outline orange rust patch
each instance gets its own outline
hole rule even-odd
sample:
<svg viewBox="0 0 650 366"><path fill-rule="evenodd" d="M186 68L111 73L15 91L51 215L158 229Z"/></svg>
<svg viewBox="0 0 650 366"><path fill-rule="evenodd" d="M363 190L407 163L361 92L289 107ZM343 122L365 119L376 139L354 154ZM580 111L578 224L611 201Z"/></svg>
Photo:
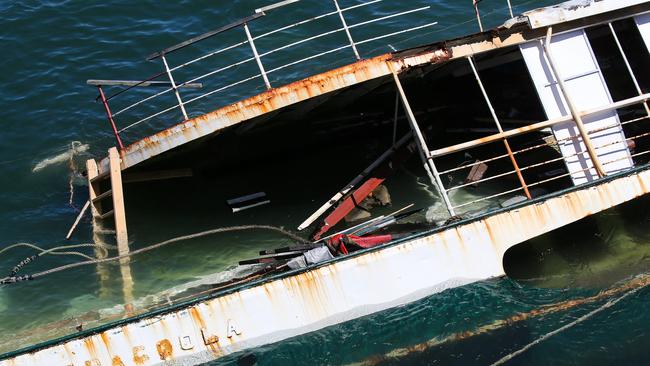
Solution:
<svg viewBox="0 0 650 366"><path fill-rule="evenodd" d="M646 193L648 192L648 190L644 182L642 177L639 175L637 175L636 178L638 181L640 185L643 192Z"/></svg>
<svg viewBox="0 0 650 366"><path fill-rule="evenodd" d="M144 365L146 361L150 360L149 359L148 354L147 356L144 352L144 346L137 346L133 348L133 360L136 365Z"/></svg>
<svg viewBox="0 0 650 366"><path fill-rule="evenodd" d="M123 362L122 361L119 356L116 356L112 358L112 366L125 366Z"/></svg>
<svg viewBox="0 0 650 366"><path fill-rule="evenodd" d="M171 359L171 358L173 351L172 345L170 341L166 339L164 339L159 342L156 345L157 350L161 360L167 360Z"/></svg>

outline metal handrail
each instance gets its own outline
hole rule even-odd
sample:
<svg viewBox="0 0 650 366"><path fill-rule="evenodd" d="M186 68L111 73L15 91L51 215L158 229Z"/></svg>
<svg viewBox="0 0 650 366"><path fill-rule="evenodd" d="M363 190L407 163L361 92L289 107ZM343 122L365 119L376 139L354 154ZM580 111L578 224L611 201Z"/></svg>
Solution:
<svg viewBox="0 0 650 366"><path fill-rule="evenodd" d="M138 120L118 130L118 134L161 115L174 110L180 108L184 118L188 118L185 109L188 104L257 78L263 78L267 88L271 87L267 75L292 66L329 54L350 48L354 48L356 53L356 46L385 38L435 25L437 22L428 23L423 25L370 38L355 42L350 35L350 43L345 45L278 66L267 71L262 62L262 58L280 51L288 49L322 37L379 22L389 19L430 9L430 5L387 15L349 25L342 19L342 27L305 38L268 51L258 53L254 41L304 24L335 15L343 16L345 12L377 3L384 0L373 0L343 8L338 7L338 2L334 0L337 10L299 21L262 34L253 36L248 28L247 23L266 15L265 10L269 10L277 6L272 6L260 9L253 15L164 49L147 57L147 60L162 58L165 71L141 83L143 85L152 80L166 74L170 81L166 84L170 87L146 97L122 108L110 116L113 118L166 94L173 91L176 95L177 105L166 108ZM221 48L175 66L168 65L165 55L174 52L222 33L235 29L243 26L247 36L246 40ZM252 61L257 61L260 73L215 89L184 101L178 89L187 87L198 81L245 64ZM253 51L253 56L208 72L185 81L176 83L173 77L173 72L213 56L218 55L242 46L248 43ZM282 1L277 7L291 3L296 1ZM124 93L126 89L115 94L111 98Z"/></svg>
<svg viewBox="0 0 650 366"><path fill-rule="evenodd" d="M149 61L163 56L204 40L238 27L242 25L266 15L264 12L259 12L247 17L229 24L220 28L200 35L170 47L164 49L158 52L154 53L145 58Z"/></svg>
<svg viewBox="0 0 650 366"><path fill-rule="evenodd" d="M141 85L166 74L169 80L170 87L155 93L122 108L107 117L111 119L144 104L173 91L178 104L159 111L138 120L118 130L118 134L179 107L184 119L188 119L188 111L184 110L191 103L254 79L262 78L267 88L272 88L267 75L319 57L350 48L354 51L356 59L360 57L356 46L436 25L437 21L359 41L354 40L350 30L389 19L431 9L428 6L407 10L352 24L348 24L344 14L352 10L378 3L384 0L371 0L346 7L340 7L337 0L331 0L335 6L335 10L315 16L257 35L251 35L247 24L267 15L267 12L294 3L300 0L285 0L256 10L253 14L212 31L207 32L154 53L148 56L146 60L162 59L165 67L164 71L145 81ZM262 58L316 39L340 32L346 32L349 43L345 45L338 47L266 70ZM270 50L258 53L254 41L312 22L328 17L339 15L342 27L316 35ZM253 61L257 62L260 73L220 87L201 95L196 96L188 100L184 100L180 90L195 82ZM246 39L208 53L178 65L168 65L165 56L223 33L231 31L242 27L247 35ZM249 43L253 56L208 72L185 81L180 80L176 82L173 76L173 72L216 55L222 54L242 46ZM107 98L107 101L135 87L130 85L126 90L121 91ZM512 7L508 0L508 6L512 16Z"/></svg>
<svg viewBox="0 0 650 366"><path fill-rule="evenodd" d="M485 163L494 161L508 157L508 154L503 154L494 157L482 160L478 160L472 163L466 164L440 172L441 176L442 175L469 168ZM513 151L513 155L517 155L526 152L552 145L548 143L542 143L519 150ZM643 116L630 120L621 122L620 125L622 126L637 122L646 119L650 119L650 116ZM588 131L591 134L607 130L618 126L620 124L614 124ZM555 144L566 141L579 139L581 137L576 135L555 140Z"/></svg>
<svg viewBox="0 0 650 366"><path fill-rule="evenodd" d="M528 165L519 169L520 172L525 171L586 154L587 149L577 151L570 155L559 157ZM448 192L468 186L475 185L506 176L517 174L517 169L506 172L475 181L455 186L444 190ZM619 139L602 144L594 146L595 151L601 149L641 138L650 137L650 132L644 132L621 140ZM508 194L516 192L524 189L522 186L509 190L461 204L452 207L455 209L502 196ZM527 184L528 188L536 186L579 173L594 169L594 166L566 173L554 177L533 183ZM650 118L650 116L643 116L614 125L610 125L589 131L590 134L599 132L616 127L641 121ZM445 171L441 174L484 163L507 157L508 155L503 155L483 160L479 160L471 164ZM553 143L546 143L533 146L532 148L538 148L542 146L550 146L561 141L579 138L579 136L571 136L558 140ZM628 159L629 158L627 156L603 162L602 166ZM633 158L650 153L650 150L628 155ZM531 147L514 152L515 154L528 151ZM634 104L640 104L644 102L638 102Z"/></svg>

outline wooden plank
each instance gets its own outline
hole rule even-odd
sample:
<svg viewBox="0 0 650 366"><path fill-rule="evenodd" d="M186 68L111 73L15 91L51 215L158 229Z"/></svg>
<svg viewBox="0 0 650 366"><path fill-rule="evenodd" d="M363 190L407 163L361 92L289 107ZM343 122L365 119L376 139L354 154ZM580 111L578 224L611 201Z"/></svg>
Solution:
<svg viewBox="0 0 650 366"><path fill-rule="evenodd" d="M109 149L109 166L113 204L116 236L118 248L118 254L121 256L129 253L128 236L123 191L121 168L121 160L117 148L113 147ZM127 316L133 315L133 279L131 274L129 257L120 260L120 270L122 278L125 308Z"/></svg>
<svg viewBox="0 0 650 366"><path fill-rule="evenodd" d="M114 210L112 210L100 215L98 218L103 220L110 217L114 216Z"/></svg>
<svg viewBox="0 0 650 366"><path fill-rule="evenodd" d="M143 81L121 80L101 80L89 79L87 81L87 85L96 86L115 86L138 87L172 87L171 83L168 81ZM178 88L192 88L196 89L204 87L202 83L188 83L184 84L178 85Z"/></svg>
<svg viewBox="0 0 650 366"><path fill-rule="evenodd" d="M103 239L100 233L104 230L99 221L101 218L101 202L93 203L97 196L93 182L96 181L99 175L97 163L94 159L90 159L86 162L89 193L89 198L92 216L93 240L94 244L103 244ZM101 264L97 266L97 271L100 285L99 294L100 298L107 299L110 295L110 286L109 282L110 278L110 273L106 266ZM97 248L94 249L96 259L102 259L106 257L105 253Z"/></svg>
<svg viewBox="0 0 650 366"><path fill-rule="evenodd" d="M89 183L91 184L95 184L100 182L109 177L109 173L108 171L100 174L98 174L91 179L89 179Z"/></svg>
<svg viewBox="0 0 650 366"><path fill-rule="evenodd" d="M93 204L94 203L97 203L108 197L110 197L112 194L112 190L110 189L106 191L92 199Z"/></svg>
<svg viewBox="0 0 650 366"><path fill-rule="evenodd" d="M109 149L109 165L114 214L118 251L120 255L125 254L129 252L128 243L128 236L124 203L122 182L120 161L120 157L116 147Z"/></svg>
<svg viewBox="0 0 650 366"><path fill-rule="evenodd" d="M96 161L93 159L89 159L86 163L89 192L89 199L93 204L91 205L91 209L93 220L93 230L96 227L95 222L95 218L99 217L100 210L95 203L95 199L98 198L94 188L93 182L99 175Z"/></svg>

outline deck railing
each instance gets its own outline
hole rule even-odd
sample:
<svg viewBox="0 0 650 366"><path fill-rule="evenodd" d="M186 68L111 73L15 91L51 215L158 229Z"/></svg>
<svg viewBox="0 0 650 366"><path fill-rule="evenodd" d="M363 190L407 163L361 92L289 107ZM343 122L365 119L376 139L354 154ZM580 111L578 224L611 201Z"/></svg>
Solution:
<svg viewBox="0 0 650 366"><path fill-rule="evenodd" d="M572 106L571 97L563 85L566 80L558 77L552 55L548 47L552 33L550 28L545 43L541 41L549 63L565 99L570 106L571 114L518 128L504 131L490 101L472 57L467 58L498 131L496 134L431 151L427 157L431 166L430 171L451 216L456 215L459 209L464 209L481 202L519 193L529 199L533 198L530 192L531 188L572 176L577 173L596 171L598 178L602 178L613 171L604 168L619 161L631 158L633 165L637 165L640 157L650 154L650 150L635 150L636 142L650 136L649 128L638 128L632 130L641 131L622 139L615 139L603 144L592 144L591 138L600 133L642 122L650 123L650 108L648 104L650 93L643 93L614 27L609 23L609 28L627 72L632 81L638 96L615 102L589 110L578 111ZM620 109L635 105L641 105L645 115L595 129L579 128L579 135L556 140L528 140L529 146L513 151L510 146L509 139L545 129L567 122L572 122L579 127L583 118ZM487 144L503 142L506 153L492 157L463 164L457 167L438 172L434 161L452 153L466 152ZM513 169L483 178L446 187L441 176L468 170L474 167L508 158ZM524 181L523 173L555 163L586 155L590 157L591 166L580 170L562 173L534 182ZM519 181L519 186L456 204L452 203L450 193L466 187L484 184L514 177ZM523 155L547 147L558 148L559 144L572 141L583 142L585 148L567 156L559 153L557 157L523 166L516 160ZM629 156L615 159L606 159L598 152L621 143L630 150Z"/></svg>
<svg viewBox="0 0 650 366"><path fill-rule="evenodd" d="M429 10L430 6L417 7L350 24L349 12L374 5L385 0L372 0L345 7L341 6L340 0L332 0L332 11L314 16L258 35L252 34L249 24L269 14L274 17L280 9L302 0L285 0L256 10L249 16L220 28L195 37L147 56L148 61L159 60L163 70L142 81L88 80L89 84L98 87L99 93L97 100L101 101L114 134L119 148L123 149L122 133L146 122L174 111L179 111L183 120L188 120L192 114L190 109L193 103L226 91L237 86L260 78L267 89L272 89L269 75L312 60L349 49L351 61L361 59L364 55L359 51L358 46L434 26L438 23L434 21L419 24L399 30L362 39L355 38L351 31L368 25ZM340 27L298 40L270 50L260 50L256 42L311 23L324 20L328 18L338 18ZM177 65L170 65L167 55L220 34L242 32L246 35L244 40L223 47ZM348 42L333 48L295 60L291 60L277 67L269 68L265 60L268 56L291 49L308 46L319 39L344 32ZM260 72L222 85L218 85L213 89L188 99L183 97L182 90L188 88L200 88L204 85L198 82L219 74L224 73L254 62ZM232 59L233 53L243 47L250 47L250 56L209 71L184 81L179 81L176 72L215 56ZM158 92L117 108L111 108L111 104L118 97L137 88L153 86L164 88ZM144 116L135 117L128 114L138 107L142 107L157 103L159 98L172 93L176 102ZM472 0L476 13L479 27L482 32L483 28L479 11L479 0ZM102 88L120 86L125 88L108 96ZM511 0L506 0L509 12L513 15ZM157 80L164 77L168 80L164 81Z"/></svg>
<svg viewBox="0 0 650 366"><path fill-rule="evenodd" d="M109 122L113 130L119 148L124 149L121 134L130 129L172 111L179 111L184 121L190 118L192 104L198 101L252 80L260 79L268 90L272 88L269 76L280 71L323 56L350 49L350 61L361 59L363 56L357 46L433 26L438 23L433 21L414 25L403 29L362 39L354 38L351 31L368 25L428 10L430 6L417 7L354 23L350 23L347 13L376 4L385 0L371 0L342 8L338 0L332 0L333 11L311 17L258 35L252 34L249 24L263 17L276 15L280 8L301 0L287 0L257 10L250 16L215 30L193 38L150 55L147 60L159 60L162 64L164 70L140 82L127 81L123 82L96 80L89 80L89 84L99 88L98 100L102 102ZM186 47L226 32L243 32L245 36L244 40L223 47L177 65L170 65L167 56ZM339 20L341 26L267 50L258 49L257 43L260 39L268 38L306 24L321 21L327 18ZM295 60L289 60L280 66L269 68L265 60L268 56L294 48L307 47L315 41L334 34L345 34L348 42L328 50ZM196 88L204 86L198 83L209 77L235 69L239 66L250 63L257 64L258 72L224 85L218 85L213 89L188 99L183 96L182 90L186 88ZM227 59L232 59L234 51L243 47L250 47L250 56L183 81L177 79L177 72L189 66L218 55ZM132 90L144 86L164 87L160 91L131 103L117 108L112 105L116 98ZM140 118L129 121L128 113L138 107L157 103L160 97L172 94L176 102ZM126 88L111 95L107 96L102 88L107 86L121 86ZM163 77L168 79L164 82L157 80ZM403 24L411 24L412 20Z"/></svg>

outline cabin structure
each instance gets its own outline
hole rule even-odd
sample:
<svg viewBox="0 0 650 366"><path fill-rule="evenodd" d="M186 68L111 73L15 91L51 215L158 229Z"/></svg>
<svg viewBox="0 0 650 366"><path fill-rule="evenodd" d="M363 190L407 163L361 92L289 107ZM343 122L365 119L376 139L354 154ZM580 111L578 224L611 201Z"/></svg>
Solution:
<svg viewBox="0 0 650 366"><path fill-rule="evenodd" d="M334 11L256 36L248 24L296 1L289 0L259 10L247 18L148 56L164 64L164 72L142 82L93 80L117 141L105 159L87 161L91 208L97 241L114 237L120 249L125 304L132 300L128 234L129 218L124 202L129 200L129 185L176 179L182 185L226 175L246 190L261 179L271 187L266 193L229 191L215 194L237 211L279 201L284 209L313 193L318 199L302 215L295 229L310 236L303 246L265 253L264 259L278 265L267 275L256 276L197 297L1 356L0 366L55 364L127 365L198 364L250 348L284 339L412 301L452 287L504 275L503 258L507 250L519 243L646 194L650 186L650 110L647 102L650 96L650 2L639 0L575 0L512 17L501 26L471 35L365 59L357 47L395 33L358 40L354 30L376 20L349 25L344 14L377 1L341 8L336 0ZM272 68L265 61L276 52L317 41L319 34L267 52L256 47L260 39L325 17L336 17L342 22L337 31L350 42L340 47ZM386 215L373 215L373 207L384 205L385 187L403 166L415 167L432 191L433 201L426 208L418 202ZM278 72L335 52L348 52L357 62L282 85L275 85ZM242 30L246 40L174 66L169 63L170 56L215 35ZM214 56L222 56L239 47L249 47L250 57L183 81L177 76L184 68ZM208 102L215 95L252 80L261 83L266 91L221 108ZM255 74L205 92L205 78L233 70L243 64L254 65ZM126 144L126 132L153 121L165 122L178 116L182 122ZM151 85L161 87L154 93L116 109L117 98ZM150 108L121 127L120 122L139 107ZM311 191L310 181L332 182L323 192ZM325 247L331 256L315 259L305 253ZM417 32L436 23L405 25L403 32ZM149 106L165 96L174 103L160 110ZM359 224L350 218L367 211L371 218ZM159 199L184 199L182 189ZM405 16L421 10L413 9L381 18ZM107 87L123 87L111 96L106 94ZM410 225L398 225L407 216Z"/></svg>

